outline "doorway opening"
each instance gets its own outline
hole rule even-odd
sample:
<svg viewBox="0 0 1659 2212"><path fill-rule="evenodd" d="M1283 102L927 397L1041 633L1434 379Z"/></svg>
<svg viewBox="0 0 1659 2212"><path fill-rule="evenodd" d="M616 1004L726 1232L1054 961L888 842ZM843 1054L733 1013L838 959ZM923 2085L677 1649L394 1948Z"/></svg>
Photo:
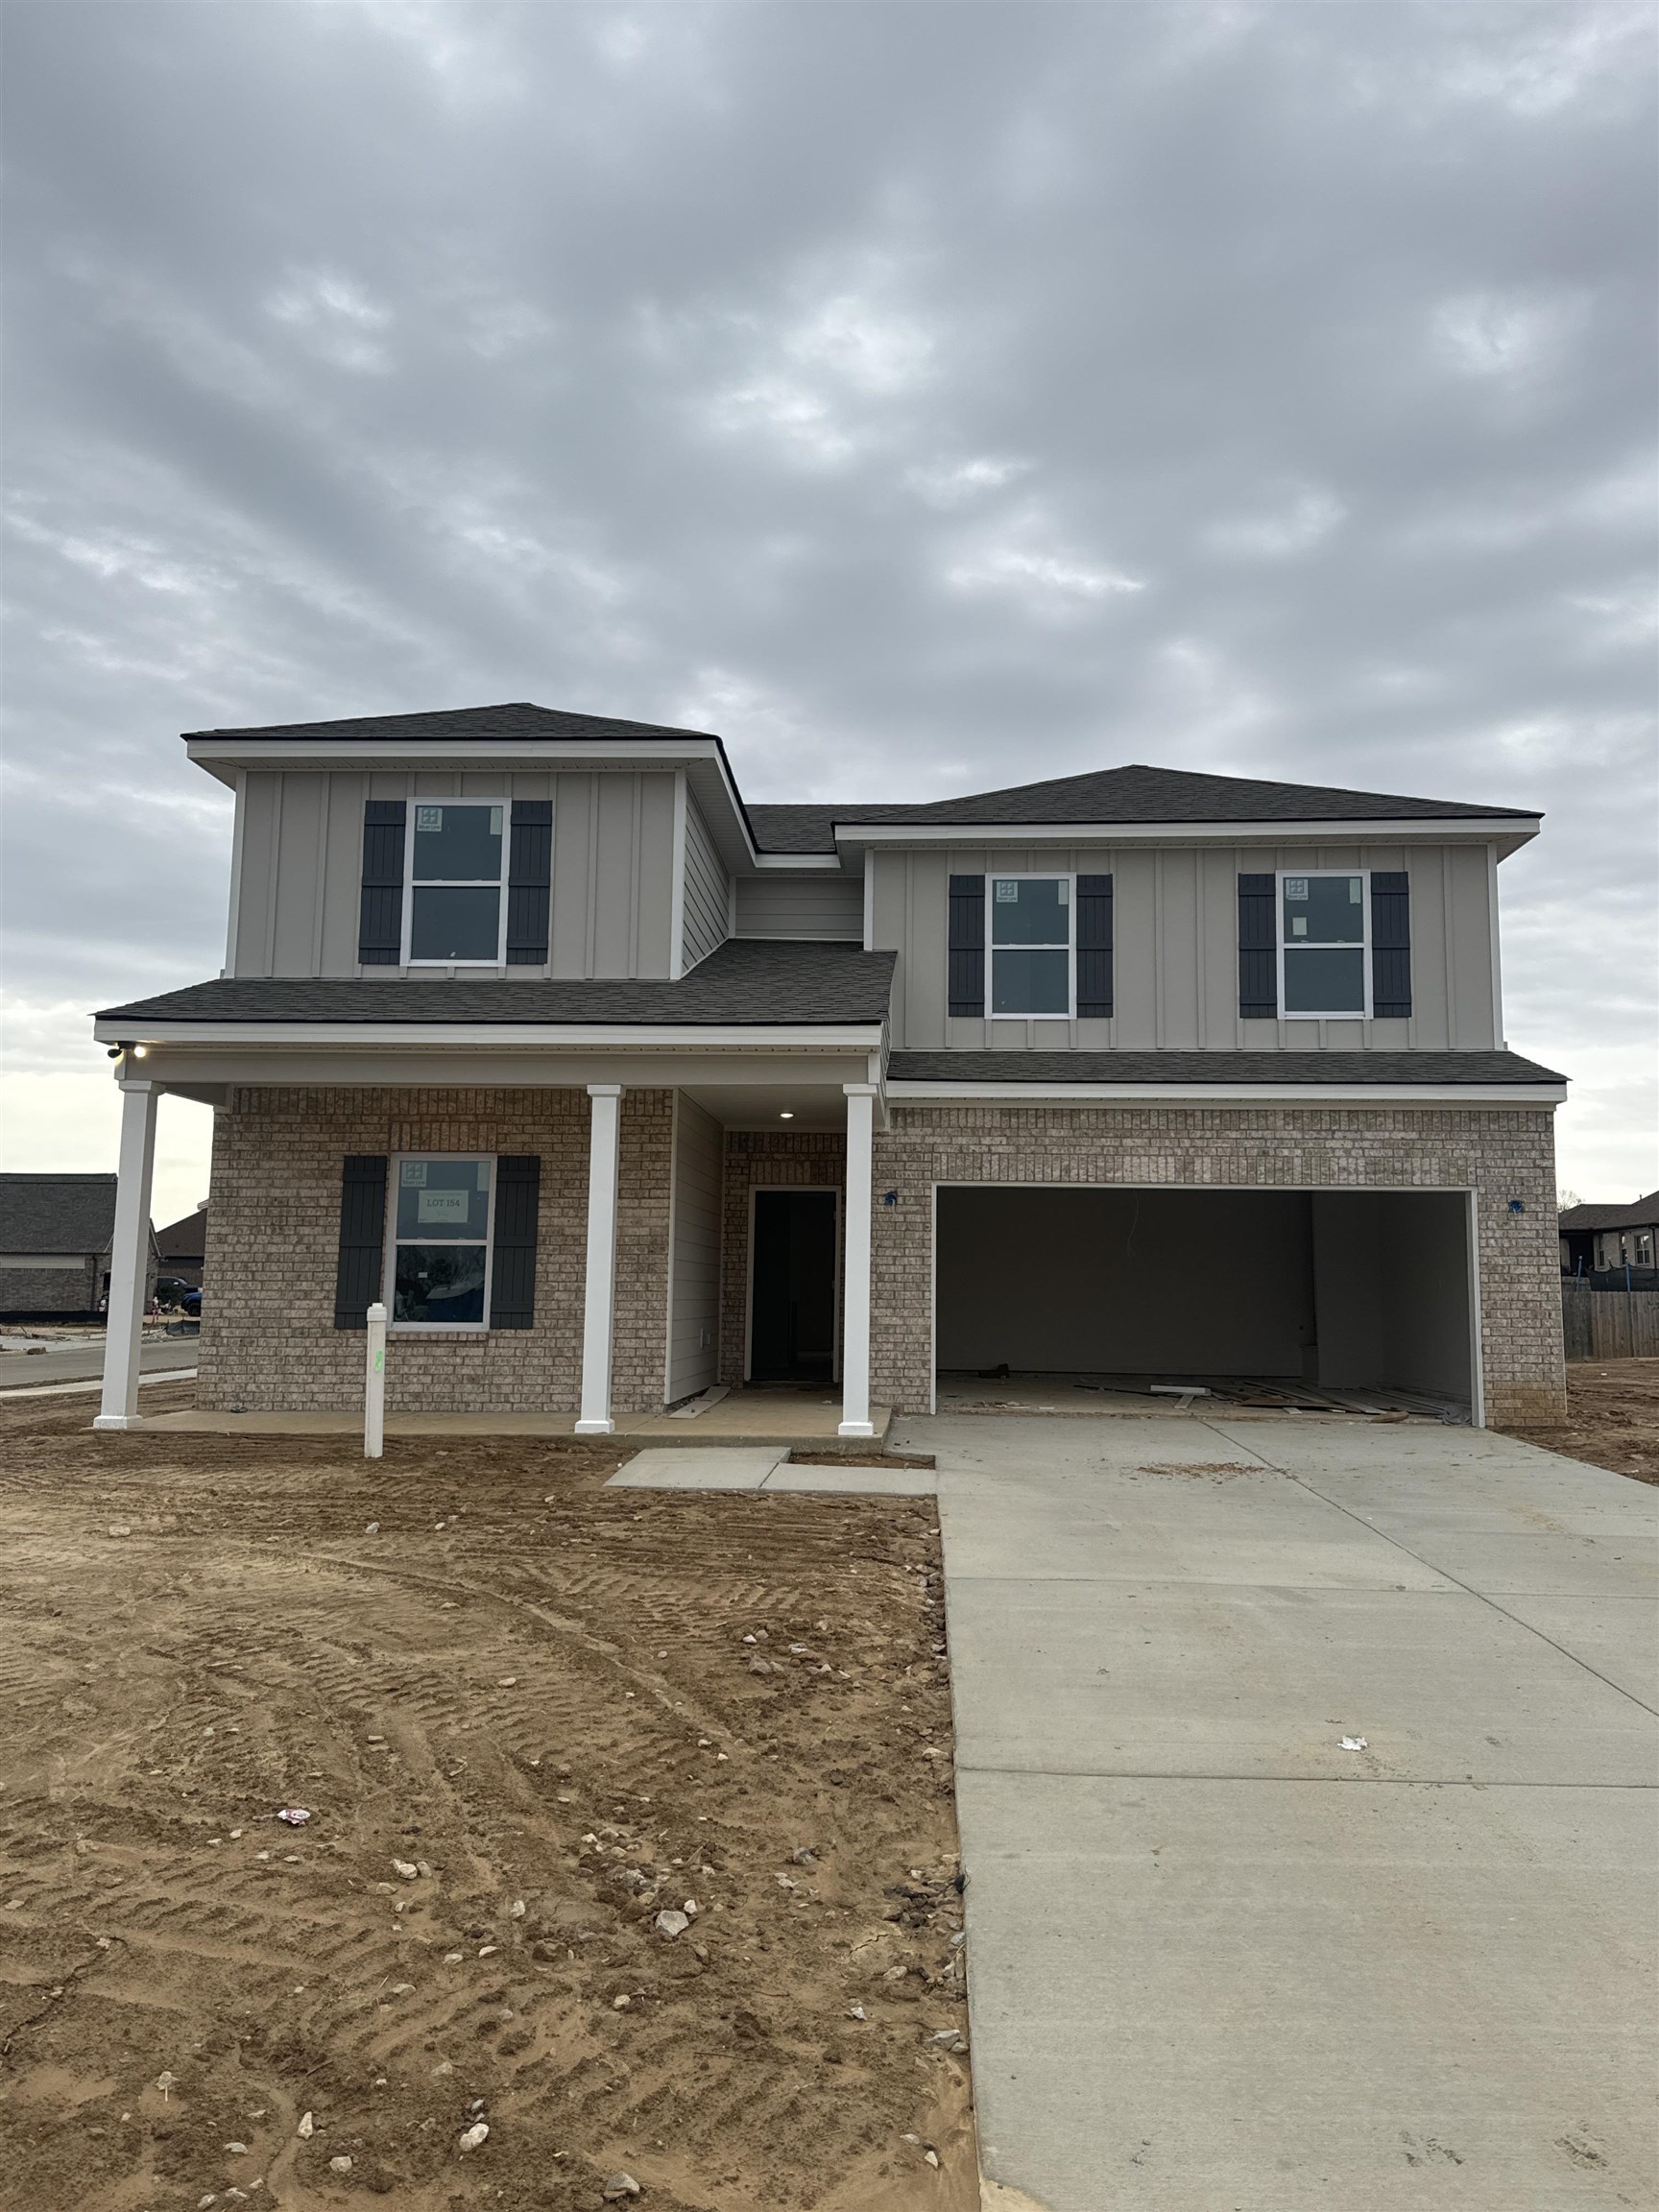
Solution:
<svg viewBox="0 0 1659 2212"><path fill-rule="evenodd" d="M835 1379L837 1345L836 1266L838 1233L838 1192L831 1188L755 1189L751 1240L751 1304L748 1373L751 1382L830 1382Z"/></svg>

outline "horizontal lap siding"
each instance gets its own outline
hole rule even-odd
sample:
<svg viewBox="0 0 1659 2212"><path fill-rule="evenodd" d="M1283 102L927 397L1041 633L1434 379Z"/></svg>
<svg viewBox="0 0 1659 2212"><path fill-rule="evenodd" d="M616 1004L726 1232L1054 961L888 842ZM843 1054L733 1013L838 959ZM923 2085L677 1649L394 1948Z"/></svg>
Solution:
<svg viewBox="0 0 1659 2212"><path fill-rule="evenodd" d="M710 1387L718 1378L719 1353L722 1130L712 1117L682 1094L678 1102L674 1175L673 1254L667 1395L670 1403Z"/></svg>
<svg viewBox="0 0 1659 2212"><path fill-rule="evenodd" d="M1564 1389L1551 1116L1547 1110L1239 1107L894 1107L891 1128L876 1137L874 1188L898 1192L898 1202L874 1211L873 1393L902 1411L924 1412L931 1402L932 1190L936 1184L1142 1185L1191 1189L1463 1189L1477 1191L1482 1340L1488 1420L1496 1423L1560 1418Z"/></svg>
<svg viewBox="0 0 1659 2212"><path fill-rule="evenodd" d="M729 876L695 801L688 798L685 812L685 895L683 951L684 968L688 971L717 949L728 935Z"/></svg>
<svg viewBox="0 0 1659 2212"><path fill-rule="evenodd" d="M742 937L808 939L863 942L863 888L861 879L837 877L781 879L766 878L739 880L736 891L736 935Z"/></svg>

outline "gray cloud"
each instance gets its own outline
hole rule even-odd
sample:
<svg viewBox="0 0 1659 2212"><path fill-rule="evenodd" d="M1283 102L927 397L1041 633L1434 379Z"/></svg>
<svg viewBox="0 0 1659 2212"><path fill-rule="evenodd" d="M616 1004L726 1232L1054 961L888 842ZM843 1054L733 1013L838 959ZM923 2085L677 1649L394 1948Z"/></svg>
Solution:
<svg viewBox="0 0 1659 2212"><path fill-rule="evenodd" d="M1133 758L1548 807L1546 838L1504 869L1510 1041L1581 1078L1562 1131L1575 1180L1652 1181L1654 73L1647 11L1618 6L1086 7L88 6L57 0L9 11L10 987L34 1008L92 1004L215 971L228 859L223 798L178 757L180 728L521 698L720 728L752 797L923 797ZM89 1067L84 1028L36 1011L22 1064Z"/></svg>

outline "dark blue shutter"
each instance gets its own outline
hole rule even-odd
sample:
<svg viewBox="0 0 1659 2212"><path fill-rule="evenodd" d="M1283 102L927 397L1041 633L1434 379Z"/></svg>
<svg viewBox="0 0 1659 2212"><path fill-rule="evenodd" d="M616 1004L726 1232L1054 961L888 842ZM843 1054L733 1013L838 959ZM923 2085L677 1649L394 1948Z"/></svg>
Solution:
<svg viewBox="0 0 1659 2212"><path fill-rule="evenodd" d="M1278 1019L1277 947L1275 922L1276 879L1272 874L1240 874L1238 878L1238 919L1239 1008L1240 1019Z"/></svg>
<svg viewBox="0 0 1659 2212"><path fill-rule="evenodd" d="M385 1212L388 1172L388 1157L349 1155L344 1158L334 1321L335 1329L364 1330L368 1306L381 1297L384 1266Z"/></svg>
<svg viewBox="0 0 1659 2212"><path fill-rule="evenodd" d="M1110 1019L1113 1013L1113 878L1109 875L1080 875L1076 880L1077 911L1076 915L1077 1015L1080 1019Z"/></svg>
<svg viewBox="0 0 1659 2212"><path fill-rule="evenodd" d="M404 801L370 801L365 805L358 958L361 965L397 965L401 959L406 809Z"/></svg>
<svg viewBox="0 0 1659 2212"><path fill-rule="evenodd" d="M552 808L550 801L515 801L512 805L509 872L506 961L510 965L541 965L548 956Z"/></svg>
<svg viewBox="0 0 1659 2212"><path fill-rule="evenodd" d="M495 1162L494 1210L490 1320L491 1329L529 1330L533 1325L541 1160L538 1156L499 1156Z"/></svg>
<svg viewBox="0 0 1659 2212"><path fill-rule="evenodd" d="M1409 908L1408 876L1406 872L1371 872L1372 963L1373 1016L1377 1019L1406 1019L1411 1015Z"/></svg>
<svg viewBox="0 0 1659 2212"><path fill-rule="evenodd" d="M984 1015L985 879L982 875L951 875L949 879L949 950L948 1006L950 1017L978 1018Z"/></svg>

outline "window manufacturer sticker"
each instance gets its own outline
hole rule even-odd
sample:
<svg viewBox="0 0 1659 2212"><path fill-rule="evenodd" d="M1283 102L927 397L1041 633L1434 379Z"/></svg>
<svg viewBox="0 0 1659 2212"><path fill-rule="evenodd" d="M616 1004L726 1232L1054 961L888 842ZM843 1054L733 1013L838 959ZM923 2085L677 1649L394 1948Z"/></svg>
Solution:
<svg viewBox="0 0 1659 2212"><path fill-rule="evenodd" d="M1058 902L1062 907L1070 904L1070 882L1066 879L1060 879L1057 885L1057 895Z"/></svg>
<svg viewBox="0 0 1659 2212"><path fill-rule="evenodd" d="M404 1162L401 1166L400 1182L404 1188L424 1189L427 1179L427 1164L423 1162Z"/></svg>
<svg viewBox="0 0 1659 2212"><path fill-rule="evenodd" d="M437 805L418 805L416 809L416 829L419 833L439 833L442 830L443 808Z"/></svg>
<svg viewBox="0 0 1659 2212"><path fill-rule="evenodd" d="M1290 901L1306 901L1309 897L1309 880L1305 878L1286 878L1285 881L1285 897Z"/></svg>
<svg viewBox="0 0 1659 2212"><path fill-rule="evenodd" d="M490 808L490 832L492 836L498 837L502 834L503 823L503 807L496 805Z"/></svg>
<svg viewBox="0 0 1659 2212"><path fill-rule="evenodd" d="M995 879L995 901L999 903L1017 902L1019 888L1017 880Z"/></svg>
<svg viewBox="0 0 1659 2212"><path fill-rule="evenodd" d="M1349 903L1354 904L1361 904L1362 890L1360 878L1351 878L1349 883Z"/></svg>

